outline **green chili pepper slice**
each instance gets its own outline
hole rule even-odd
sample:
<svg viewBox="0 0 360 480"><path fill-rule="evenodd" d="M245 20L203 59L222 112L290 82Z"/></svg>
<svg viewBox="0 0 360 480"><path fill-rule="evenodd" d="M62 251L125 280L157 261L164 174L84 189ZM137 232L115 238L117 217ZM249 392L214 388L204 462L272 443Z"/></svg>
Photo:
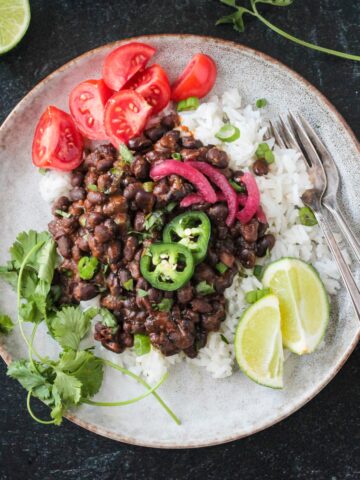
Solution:
<svg viewBox="0 0 360 480"><path fill-rule="evenodd" d="M192 211L190 212L186 212L176 217L168 224L166 226L163 232L163 241L184 245L190 250L194 257L195 263L199 263L205 258L210 237L211 231L211 224L209 218L204 212L198 211Z"/></svg>
<svg viewBox="0 0 360 480"><path fill-rule="evenodd" d="M182 245L174 243L156 243L145 249L140 261L140 269L144 278L155 288L166 291L174 291L183 286L192 276L194 272L194 262L193 257L189 249Z"/></svg>

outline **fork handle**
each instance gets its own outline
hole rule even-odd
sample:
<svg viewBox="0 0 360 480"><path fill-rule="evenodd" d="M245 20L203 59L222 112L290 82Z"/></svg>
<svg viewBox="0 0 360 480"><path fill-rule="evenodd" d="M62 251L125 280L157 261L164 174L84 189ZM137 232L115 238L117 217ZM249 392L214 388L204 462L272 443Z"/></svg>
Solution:
<svg viewBox="0 0 360 480"><path fill-rule="evenodd" d="M347 241L353 250L353 251L359 263L360 261L360 245L358 241L350 228L347 224L341 212L330 205L324 202L324 205L327 209L333 216L338 225Z"/></svg>
<svg viewBox="0 0 360 480"><path fill-rule="evenodd" d="M360 293L353 276L351 271L348 266L346 262L335 238L332 232L330 224L320 211L314 212L314 213L322 229L328 244L331 250L339 269L346 288L350 296L355 310L357 314L358 319L360 320Z"/></svg>

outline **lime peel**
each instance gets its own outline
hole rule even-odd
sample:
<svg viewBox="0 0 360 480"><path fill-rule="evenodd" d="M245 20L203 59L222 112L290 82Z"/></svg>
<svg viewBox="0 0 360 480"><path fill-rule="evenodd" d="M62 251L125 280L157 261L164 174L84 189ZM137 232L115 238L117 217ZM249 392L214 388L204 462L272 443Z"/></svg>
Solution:
<svg viewBox="0 0 360 480"><path fill-rule="evenodd" d="M27 31L31 19L29 0L0 0L0 55L1 55L13 49L21 40Z"/></svg>

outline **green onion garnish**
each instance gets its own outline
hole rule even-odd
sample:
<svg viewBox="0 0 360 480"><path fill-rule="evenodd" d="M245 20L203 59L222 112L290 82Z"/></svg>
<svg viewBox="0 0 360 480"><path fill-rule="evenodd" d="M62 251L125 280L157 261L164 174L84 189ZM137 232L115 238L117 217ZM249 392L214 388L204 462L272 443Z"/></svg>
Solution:
<svg viewBox="0 0 360 480"><path fill-rule="evenodd" d="M301 207L299 211L299 216L301 224L305 226L313 226L317 224L318 223L316 218L311 208L307 207Z"/></svg>
<svg viewBox="0 0 360 480"><path fill-rule="evenodd" d="M248 303L252 304L264 297L266 295L270 293L270 289L266 288L265 289L253 290L246 293L245 298Z"/></svg>
<svg viewBox="0 0 360 480"><path fill-rule="evenodd" d="M136 291L137 296L141 297L145 297L149 295L149 292L145 290L138 288Z"/></svg>
<svg viewBox="0 0 360 480"><path fill-rule="evenodd" d="M227 338L222 334L220 334L221 339L224 343L229 344L229 342Z"/></svg>
<svg viewBox="0 0 360 480"><path fill-rule="evenodd" d="M262 108L266 106L267 104L267 100L265 98L261 98L256 101L256 107L258 108Z"/></svg>
<svg viewBox="0 0 360 480"><path fill-rule="evenodd" d="M98 190L97 186L94 184L89 184L88 186L87 184L87 189L94 192L97 192Z"/></svg>
<svg viewBox="0 0 360 480"><path fill-rule="evenodd" d="M201 295L207 295L211 294L215 292L213 285L209 284L205 281L201 281L198 285L197 283L196 289L197 293Z"/></svg>
<svg viewBox="0 0 360 480"><path fill-rule="evenodd" d="M57 209L56 208L55 213L58 215L63 217L64 218L71 218L72 216L72 214L59 209Z"/></svg>
<svg viewBox="0 0 360 480"><path fill-rule="evenodd" d="M246 189L245 185L241 185L235 182L234 180L230 179L229 178L229 182L236 192L242 193L246 193Z"/></svg>
<svg viewBox="0 0 360 480"><path fill-rule="evenodd" d="M44 168L39 168L38 171L41 175L45 175L46 174L48 170Z"/></svg>
<svg viewBox="0 0 360 480"><path fill-rule="evenodd" d="M163 312L168 312L170 311L173 304L173 300L172 299L164 298L157 304L154 304L153 307L156 310Z"/></svg>
<svg viewBox="0 0 360 480"><path fill-rule="evenodd" d="M228 268L224 263L220 262L215 265L216 270L221 274L225 273L228 269Z"/></svg>
<svg viewBox="0 0 360 480"><path fill-rule="evenodd" d="M150 181L143 183L143 189L147 192L151 193L153 191L154 187L154 182Z"/></svg>
<svg viewBox="0 0 360 480"><path fill-rule="evenodd" d="M219 131L215 134L215 137L224 142L233 142L240 138L240 132L239 128L236 127L229 123L222 126Z"/></svg>
<svg viewBox="0 0 360 480"><path fill-rule="evenodd" d="M123 288L124 288L128 291L132 291L134 286L134 282L132 278L126 281L122 284Z"/></svg>
<svg viewBox="0 0 360 480"><path fill-rule="evenodd" d="M260 265L255 265L253 272L254 276L259 280L261 279L264 269L264 266Z"/></svg>
<svg viewBox="0 0 360 480"><path fill-rule="evenodd" d="M182 158L181 154L177 152L176 152L172 154L171 157L176 160L181 160Z"/></svg>
<svg viewBox="0 0 360 480"><path fill-rule="evenodd" d="M122 143L119 147L119 153L122 159L125 163L130 164L133 162L133 156L131 152L126 145Z"/></svg>
<svg viewBox="0 0 360 480"><path fill-rule="evenodd" d="M195 110L199 107L200 103L198 98L196 97L189 97L189 98L182 100L177 104L177 111L179 112L189 110Z"/></svg>
<svg viewBox="0 0 360 480"><path fill-rule="evenodd" d="M137 356L141 356L145 354L150 353L149 352L151 348L150 339L147 335L141 334L135 334L134 337L134 347L135 353Z"/></svg>
<svg viewBox="0 0 360 480"><path fill-rule="evenodd" d="M256 157L259 159L264 159L268 164L272 164L275 160L274 154L267 143L260 143L255 153Z"/></svg>
<svg viewBox="0 0 360 480"><path fill-rule="evenodd" d="M92 279L95 274L96 271L99 263L98 259L95 257L89 257L85 256L80 259L78 263L78 270L80 278L85 279L83 280L88 280Z"/></svg>

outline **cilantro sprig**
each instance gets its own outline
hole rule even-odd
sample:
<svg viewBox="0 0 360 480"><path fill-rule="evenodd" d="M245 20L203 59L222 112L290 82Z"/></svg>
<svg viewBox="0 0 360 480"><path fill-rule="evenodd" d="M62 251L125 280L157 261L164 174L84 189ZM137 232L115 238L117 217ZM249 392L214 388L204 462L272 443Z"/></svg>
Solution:
<svg viewBox="0 0 360 480"><path fill-rule="evenodd" d="M323 47L317 45L309 42L304 41L286 32L270 22L258 11L257 4L267 4L280 7L285 7L290 6L293 2L293 0L250 0L250 7L248 8L237 5L236 0L218 0L222 3L228 6L236 9L234 13L221 17L216 23L216 25L225 24L232 24L234 29L239 32L244 32L245 28L244 15L248 14L256 18L266 26L276 33L291 41L300 45L320 52L355 61L360 61L360 56Z"/></svg>
<svg viewBox="0 0 360 480"><path fill-rule="evenodd" d="M75 407L83 403L104 407L127 405L138 401L152 394L177 424L181 424L179 420L156 392L157 388L166 380L166 373L153 388L143 379L127 369L94 355L90 349L81 349L81 341L90 332L92 319L97 315L102 316L102 323L111 328L115 334L118 327L116 319L107 309L94 307L82 311L79 306L63 306L60 310L54 306L57 295L56 289L52 282L57 260L55 243L47 232L40 233L30 231L19 234L14 244L10 249L11 259L6 265L0 268L0 278L8 282L17 292L18 324L20 333L28 348L28 359L15 360L8 366L8 375L17 380L27 391L27 408L31 417L39 423L60 425L64 414L71 407ZM105 366L113 368L130 377L146 388L146 392L138 397L117 402L103 402L90 399L101 389ZM34 346L34 341L39 324L46 321L49 332L62 350L56 359L41 356ZM31 400L34 396L50 407L50 420L42 420L35 415L31 407ZM0 315L0 334L7 334L13 329L13 321L6 315ZM24 333L23 322L30 322L34 324L30 338Z"/></svg>

